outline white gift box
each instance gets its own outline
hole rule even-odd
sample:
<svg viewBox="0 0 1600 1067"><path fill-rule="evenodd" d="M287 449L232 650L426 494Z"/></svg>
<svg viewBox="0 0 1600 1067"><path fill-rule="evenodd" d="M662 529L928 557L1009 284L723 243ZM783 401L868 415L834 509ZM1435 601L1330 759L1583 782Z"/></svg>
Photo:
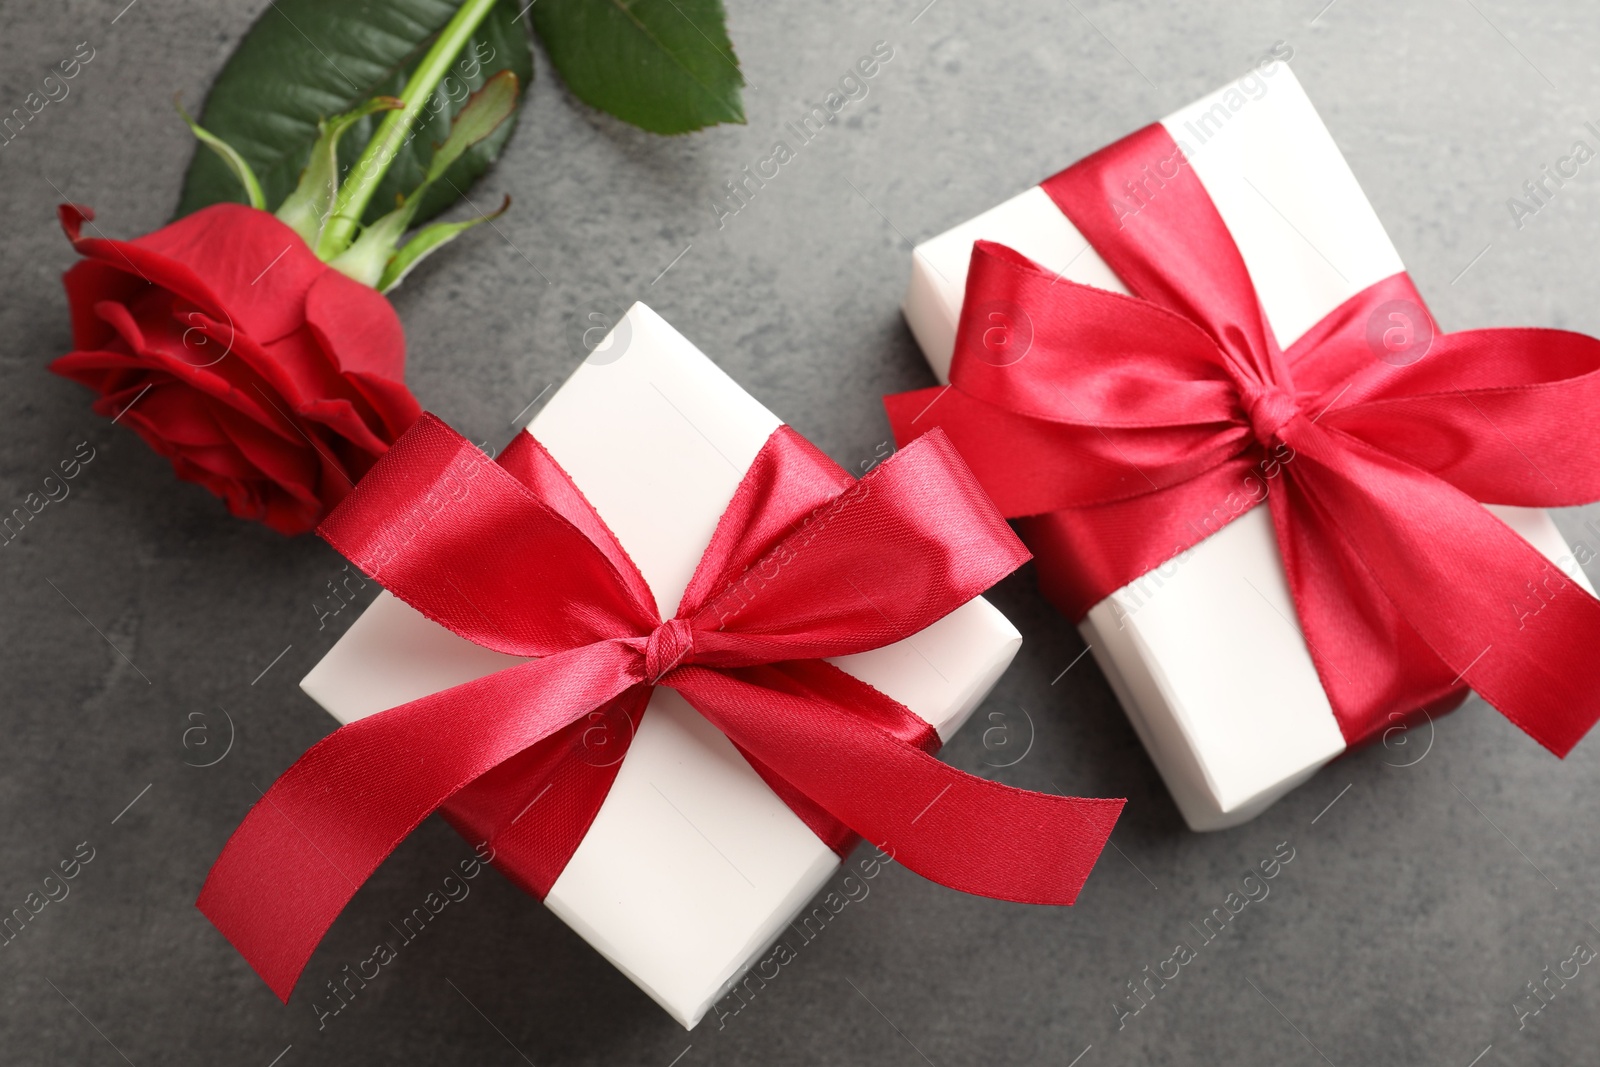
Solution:
<svg viewBox="0 0 1600 1067"><path fill-rule="evenodd" d="M768 787L726 738L670 689L658 686L598 815L544 903L689 1029L771 944L835 871L841 861ZM648 307L636 303L589 360L580 366L527 427L567 471L637 564L663 612L674 610L744 473L780 421ZM385 591L301 682L302 689L344 724L493 672L521 660L472 645ZM1019 648L1022 637L997 609L979 597L908 640L833 662L910 708L948 740L990 690Z"/></svg>
<svg viewBox="0 0 1600 1067"><path fill-rule="evenodd" d="M1122 588L1095 606L1079 627L1191 829L1222 829L1250 820L1347 748L1299 629L1267 507L1256 507L1174 560ZM1327 130L1287 64L1273 63L1162 120L1184 152L1239 248L1271 327L1285 349L1334 308L1367 287L1404 269L1401 260ZM973 242L984 238L1009 246L1070 280L1127 294L1120 280L1039 186L915 247L904 316L937 377L947 383ZM1489 509L1588 591L1593 591L1552 520L1543 510L1493 506Z"/></svg>

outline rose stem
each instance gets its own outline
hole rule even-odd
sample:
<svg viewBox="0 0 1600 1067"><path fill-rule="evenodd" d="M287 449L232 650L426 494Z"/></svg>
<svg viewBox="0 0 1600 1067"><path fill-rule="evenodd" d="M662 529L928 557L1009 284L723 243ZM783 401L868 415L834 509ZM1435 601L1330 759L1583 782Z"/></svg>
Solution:
<svg viewBox="0 0 1600 1067"><path fill-rule="evenodd" d="M404 107L388 113L350 172L351 178L340 186L330 218L318 243L317 252L326 261L349 245L362 215L429 96L448 72L457 55L497 0L467 0L444 27L400 94Z"/></svg>

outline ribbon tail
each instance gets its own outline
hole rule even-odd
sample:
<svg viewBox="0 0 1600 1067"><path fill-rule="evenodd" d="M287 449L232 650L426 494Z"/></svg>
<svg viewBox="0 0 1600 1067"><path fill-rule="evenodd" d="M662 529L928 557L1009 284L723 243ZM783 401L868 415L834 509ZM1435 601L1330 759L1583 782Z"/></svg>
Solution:
<svg viewBox="0 0 1600 1067"><path fill-rule="evenodd" d="M500 763L548 737L635 684L636 652L611 642L590 645L517 666L346 725L311 748L272 785L229 839L199 895L197 905L284 1002L329 926L375 869L422 821L452 795Z"/></svg>
<svg viewBox="0 0 1600 1067"><path fill-rule="evenodd" d="M583 840L610 791L654 690L643 685L632 687L611 702L585 714L560 733L508 759L455 794L441 808L441 814L469 844L487 843L493 865L520 889L539 900L544 900Z"/></svg>
<svg viewBox="0 0 1600 1067"><path fill-rule="evenodd" d="M1296 520L1332 525L1403 616L1453 673L1520 728L1557 756L1565 756L1600 718L1600 660L1592 651L1600 629L1600 602L1471 497L1438 478L1347 435L1316 429L1285 434L1298 455L1292 475L1317 513ZM1354 672L1371 650L1350 648L1330 638L1321 646L1323 655L1336 655Z"/></svg>
<svg viewBox="0 0 1600 1067"><path fill-rule="evenodd" d="M837 694L823 671L796 685L796 663L715 671L689 665L674 672L669 683L734 742L842 822L913 871L946 887L990 898L1033 904L1071 905L1105 846L1124 800L1070 798L1017 789L961 772L862 717L854 705L873 700L895 703L861 682Z"/></svg>
<svg viewBox="0 0 1600 1067"><path fill-rule="evenodd" d="M853 689L858 691L856 698L850 702L853 712L868 719L880 730L931 755L939 751L943 741L933 726L902 705L826 660L794 660L773 665L773 670L793 680L795 692L812 693L820 688L831 692L836 696ZM737 749L781 800L833 851L845 860L860 840L860 835L744 748Z"/></svg>

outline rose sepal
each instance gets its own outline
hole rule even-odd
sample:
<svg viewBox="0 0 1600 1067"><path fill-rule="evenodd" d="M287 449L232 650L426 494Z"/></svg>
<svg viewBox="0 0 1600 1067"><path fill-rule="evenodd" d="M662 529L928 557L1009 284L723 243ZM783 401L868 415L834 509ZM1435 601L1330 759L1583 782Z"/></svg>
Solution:
<svg viewBox="0 0 1600 1067"><path fill-rule="evenodd" d="M345 250L329 260L331 266L358 281L385 291L397 284L420 260L475 224L496 216L486 214L464 223L440 223L426 228L404 247L408 255L400 256L401 241L416 215L424 194L470 147L486 138L514 112L521 87L515 73L505 69L492 77L472 95L454 119L445 141L436 147L422 183L399 206L363 230L358 238ZM496 215L510 206L508 197Z"/></svg>
<svg viewBox="0 0 1600 1067"><path fill-rule="evenodd" d="M246 193L250 207L265 210L265 196L261 185L252 168L242 155L227 142L203 127L190 116L182 106L180 97L174 96L174 106L195 137L220 157L239 180Z"/></svg>
<svg viewBox="0 0 1600 1067"><path fill-rule="evenodd" d="M400 109L404 103L394 96L380 96L369 99L352 110L318 121L319 134L295 188L276 210L275 215L293 229L315 250L325 223L331 215L339 187L337 149L341 134L359 120L378 111Z"/></svg>

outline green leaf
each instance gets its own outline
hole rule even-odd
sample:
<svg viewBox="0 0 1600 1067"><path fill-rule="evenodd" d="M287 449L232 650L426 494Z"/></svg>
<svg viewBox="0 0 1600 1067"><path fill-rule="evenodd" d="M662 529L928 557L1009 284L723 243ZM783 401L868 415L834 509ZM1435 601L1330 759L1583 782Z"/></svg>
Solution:
<svg viewBox="0 0 1600 1067"><path fill-rule="evenodd" d="M385 268L376 286L380 292L386 293L401 283L404 279L422 260L466 230L504 214L510 208L511 198L508 194L499 209L490 214L459 222L435 223L421 230L394 255Z"/></svg>
<svg viewBox="0 0 1600 1067"><path fill-rule="evenodd" d="M245 193L250 206L260 209L264 207L264 193L251 167L232 146L195 122L182 106L180 101L175 98L174 104L183 120L200 143L213 151L220 160L224 163Z"/></svg>
<svg viewBox="0 0 1600 1067"><path fill-rule="evenodd" d="M727 33L722 0L538 0L531 8L534 25L556 69L575 95L591 105L646 130L666 134L684 133L719 123L744 123L740 90L744 82Z"/></svg>
<svg viewBox="0 0 1600 1067"><path fill-rule="evenodd" d="M246 35L212 86L202 118L203 126L233 146L259 179L269 211L289 196L309 158L322 119L351 110L376 95L398 95L409 72L460 5L454 0L385 0L369 3L329 0L275 0ZM436 144L445 141L453 118L469 96L500 70L512 70L521 86L532 84L532 59L526 25L517 15L523 5L500 0L463 50L452 75L439 87L410 139L399 152L362 220L371 223L392 209L404 191L422 184ZM417 219L428 219L452 204L500 153L516 124L507 122L457 160L418 205ZM218 201L244 201L239 184L227 166L208 152L197 152L188 172L176 215L181 216ZM360 119L341 138L338 153L342 168L351 165L372 135L381 114Z"/></svg>

